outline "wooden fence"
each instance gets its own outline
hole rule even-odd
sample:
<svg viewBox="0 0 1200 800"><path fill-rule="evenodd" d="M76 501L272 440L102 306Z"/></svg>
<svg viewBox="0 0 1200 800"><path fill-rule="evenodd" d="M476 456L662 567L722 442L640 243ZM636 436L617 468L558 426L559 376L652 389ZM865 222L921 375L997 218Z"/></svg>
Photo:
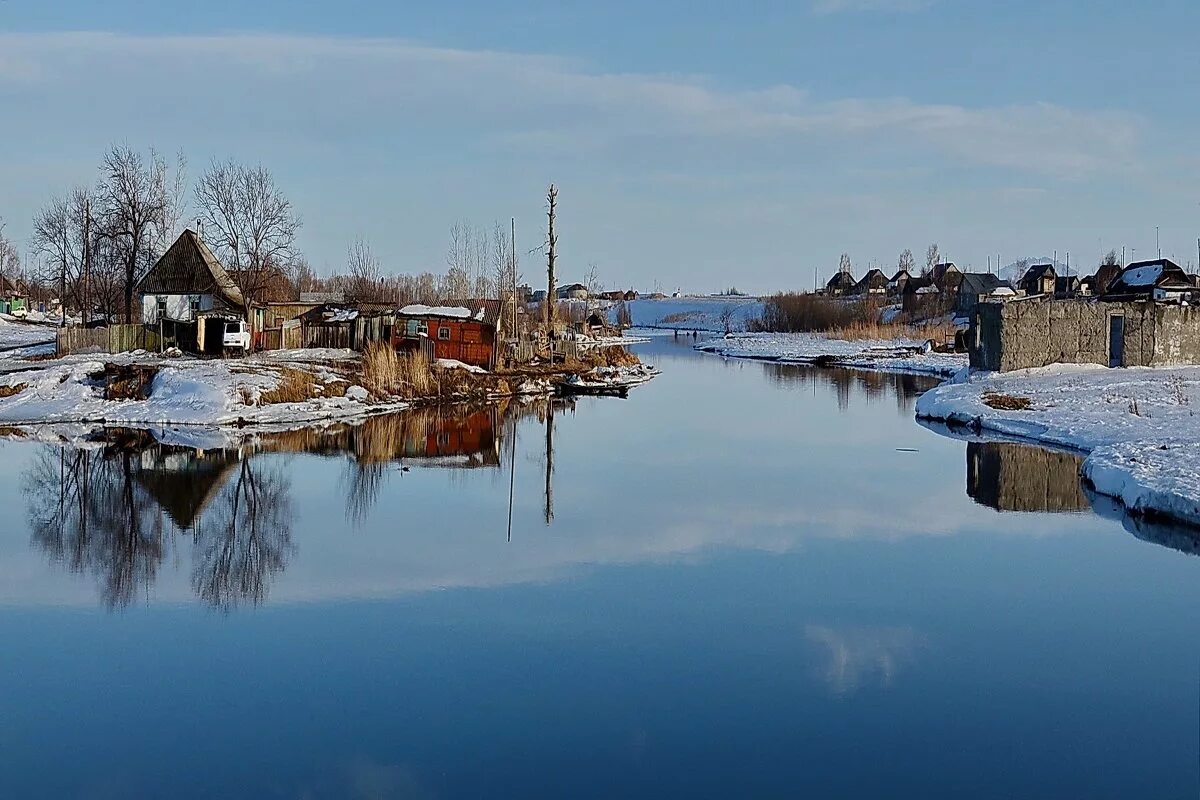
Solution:
<svg viewBox="0 0 1200 800"><path fill-rule="evenodd" d="M58 357L83 352L121 353L139 349L156 351L160 348L159 332L147 328L139 324L123 324L97 328L71 327L61 328L56 331L56 350Z"/></svg>

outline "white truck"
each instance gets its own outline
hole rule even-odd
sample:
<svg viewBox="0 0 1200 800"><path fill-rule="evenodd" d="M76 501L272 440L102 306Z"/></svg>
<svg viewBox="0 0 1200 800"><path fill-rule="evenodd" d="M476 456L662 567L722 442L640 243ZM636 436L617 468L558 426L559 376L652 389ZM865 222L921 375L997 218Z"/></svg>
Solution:
<svg viewBox="0 0 1200 800"><path fill-rule="evenodd" d="M245 321L226 321L223 339L223 348L227 351L240 351L236 354L242 355L249 352L251 347L251 337Z"/></svg>

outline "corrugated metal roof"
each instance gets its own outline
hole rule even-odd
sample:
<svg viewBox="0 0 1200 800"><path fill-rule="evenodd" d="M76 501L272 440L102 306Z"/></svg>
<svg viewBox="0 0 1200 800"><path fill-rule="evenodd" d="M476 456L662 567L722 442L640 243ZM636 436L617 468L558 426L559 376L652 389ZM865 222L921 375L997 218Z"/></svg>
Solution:
<svg viewBox="0 0 1200 800"><path fill-rule="evenodd" d="M142 294L214 294L232 306L242 308L245 304L241 293L220 262L204 242L194 231L187 228L140 282L138 290Z"/></svg>

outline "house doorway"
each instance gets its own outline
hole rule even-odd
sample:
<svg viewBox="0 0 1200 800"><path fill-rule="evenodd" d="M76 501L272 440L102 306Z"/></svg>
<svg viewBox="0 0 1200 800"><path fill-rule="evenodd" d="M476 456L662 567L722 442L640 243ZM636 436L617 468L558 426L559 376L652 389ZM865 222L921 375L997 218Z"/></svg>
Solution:
<svg viewBox="0 0 1200 800"><path fill-rule="evenodd" d="M1125 316L1114 315L1110 317L1109 342L1109 367L1124 367L1124 344Z"/></svg>

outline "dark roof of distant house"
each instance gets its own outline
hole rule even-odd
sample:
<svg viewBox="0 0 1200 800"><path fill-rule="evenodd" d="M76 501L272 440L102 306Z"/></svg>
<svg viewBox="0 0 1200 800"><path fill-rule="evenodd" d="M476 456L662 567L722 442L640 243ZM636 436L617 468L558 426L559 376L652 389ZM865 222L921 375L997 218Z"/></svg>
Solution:
<svg viewBox="0 0 1200 800"><path fill-rule="evenodd" d="M1009 282L1002 279L997 275L992 273L963 273L963 278L959 288L960 293L975 295L990 294L1001 288L1012 290L1013 288Z"/></svg>
<svg viewBox="0 0 1200 800"><path fill-rule="evenodd" d="M889 282L893 283L898 281L903 278L903 279L907 279L911 278L911 273L907 270L902 268L897 270L895 274L890 278Z"/></svg>
<svg viewBox="0 0 1200 800"><path fill-rule="evenodd" d="M852 288L855 284L855 280L849 271L840 270L827 281L826 288L834 288L838 287L845 288Z"/></svg>
<svg viewBox="0 0 1200 800"><path fill-rule="evenodd" d="M869 270L855 286L856 289L867 289L873 287L882 287L886 286L887 278L881 270L873 268Z"/></svg>
<svg viewBox="0 0 1200 800"><path fill-rule="evenodd" d="M234 307L245 307L241 292L219 261L199 236L190 229L184 231L139 283L138 291L143 294L212 294L220 297Z"/></svg>
<svg viewBox="0 0 1200 800"><path fill-rule="evenodd" d="M947 273L952 271L957 272L962 272L953 262L944 262L935 265L930 274L935 280L939 280Z"/></svg>
<svg viewBox="0 0 1200 800"><path fill-rule="evenodd" d="M18 289L15 283L4 276L0 275L0 296L10 296L18 292Z"/></svg>
<svg viewBox="0 0 1200 800"><path fill-rule="evenodd" d="M578 283L573 283L558 287L555 291L560 292L577 291L581 290L585 291L588 289L585 285Z"/></svg>
<svg viewBox="0 0 1200 800"><path fill-rule="evenodd" d="M1157 259L1147 261L1135 262L1128 265L1112 280L1106 290L1105 295L1148 295L1156 288L1194 288L1188 275L1182 268L1168 259Z"/></svg>
<svg viewBox="0 0 1200 800"><path fill-rule="evenodd" d="M1077 276L1058 276L1055 280L1055 289L1056 293L1064 293L1070 291L1077 290L1081 284L1081 279Z"/></svg>
<svg viewBox="0 0 1200 800"><path fill-rule="evenodd" d="M1053 264L1047 263L1031 265L1022 278L1022 282L1031 281L1040 279L1048 274L1052 276L1056 274Z"/></svg>

